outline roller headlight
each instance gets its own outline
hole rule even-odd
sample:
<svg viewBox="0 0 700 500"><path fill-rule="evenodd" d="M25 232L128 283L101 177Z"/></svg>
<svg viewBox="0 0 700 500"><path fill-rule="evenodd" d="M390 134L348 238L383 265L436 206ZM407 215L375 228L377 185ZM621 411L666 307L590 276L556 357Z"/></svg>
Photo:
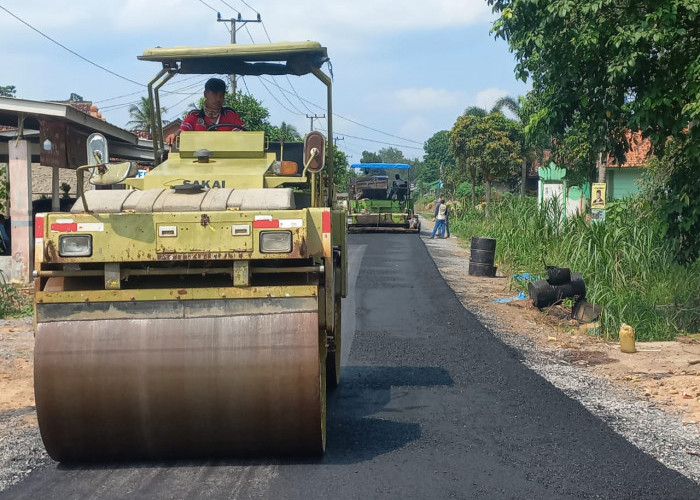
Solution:
<svg viewBox="0 0 700 500"><path fill-rule="evenodd" d="M92 253L92 236L88 234L89 235L59 235L59 256L64 257L89 257Z"/></svg>
<svg viewBox="0 0 700 500"><path fill-rule="evenodd" d="M267 231L260 233L260 251L263 253L290 253L292 250L292 233L288 231Z"/></svg>

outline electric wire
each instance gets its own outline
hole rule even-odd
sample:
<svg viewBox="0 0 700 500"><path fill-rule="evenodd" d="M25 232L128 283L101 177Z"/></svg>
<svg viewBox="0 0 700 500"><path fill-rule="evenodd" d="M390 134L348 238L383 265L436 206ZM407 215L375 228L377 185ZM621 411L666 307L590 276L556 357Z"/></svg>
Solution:
<svg viewBox="0 0 700 500"><path fill-rule="evenodd" d="M335 112L333 114L334 116L342 119L372 131L376 132L404 141L411 143L418 144L422 146L422 142L409 139L385 132L375 128L368 126L339 114ZM259 79L264 80L271 84L276 86L284 92L289 92L289 91L276 84L276 82L268 80L261 76L260 75ZM325 110L325 108L305 99L301 98L303 100L321 110ZM422 147L420 148L410 146L411 148L416 149L423 149ZM382 143L391 145L393 145L389 143Z"/></svg>
<svg viewBox="0 0 700 500"><path fill-rule="evenodd" d="M340 131L335 132L344 136L368 142L374 143L391 146L405 148L410 149L421 150L422 152L423 148L421 147L411 146L399 144L394 144L361 137L351 135Z"/></svg>
<svg viewBox="0 0 700 500"><path fill-rule="evenodd" d="M260 14L259 11L258 11L249 4L244 0L241 0L242 3L252 10L257 14Z"/></svg>
<svg viewBox="0 0 700 500"><path fill-rule="evenodd" d="M207 3L203 0L198 0L199 2L207 7L218 14L218 10L213 7Z"/></svg>
<svg viewBox="0 0 700 500"><path fill-rule="evenodd" d="M314 113L306 104L303 99L299 96L288 75L284 75L288 83L294 94L299 100L309 113ZM272 41L264 22L261 19L261 24L269 43L272 43Z"/></svg>
<svg viewBox="0 0 700 500"><path fill-rule="evenodd" d="M282 93L282 95L286 100L289 104L296 112L296 114L302 115L306 114L298 108L289 98L286 93ZM255 41L252 36L249 29L246 23L245 28L245 29L252 43L255 44ZM273 79L274 81L274 77L272 77ZM290 84L291 86L291 81Z"/></svg>
<svg viewBox="0 0 700 500"><path fill-rule="evenodd" d="M100 65L90 60L61 43L47 35L1 5L0 8L23 24L50 41L86 62L110 74L128 82L144 87L146 87L146 85L121 75Z"/></svg>
<svg viewBox="0 0 700 500"><path fill-rule="evenodd" d="M242 13L233 7L227 2L223 0L220 0L221 2L222 3L231 9L238 14L240 14Z"/></svg>

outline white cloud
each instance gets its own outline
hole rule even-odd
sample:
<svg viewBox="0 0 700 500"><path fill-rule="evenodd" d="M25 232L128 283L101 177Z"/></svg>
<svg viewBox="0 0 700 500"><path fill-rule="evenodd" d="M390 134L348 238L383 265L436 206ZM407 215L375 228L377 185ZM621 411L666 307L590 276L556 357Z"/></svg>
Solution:
<svg viewBox="0 0 700 500"><path fill-rule="evenodd" d="M396 90L394 94L394 99L398 107L405 110L424 110L449 109L464 101L464 96L462 92L458 92L445 89L427 88L409 88Z"/></svg>
<svg viewBox="0 0 700 500"><path fill-rule="evenodd" d="M259 0L252 4L260 13L272 41L297 40L317 40L337 50L350 49L364 44L363 36L374 38L405 31L447 28L486 22L493 18L485 0L434 0L429 4L416 0L405 0L399 3L393 0L299 0L291 4L280 5L279 0ZM217 23L214 9L219 10L224 18L235 17L238 13L221 2L210 0L206 2L211 8L196 0L128 0L120 2L95 2L91 0L73 0L69 7L54 0L37 0L30 4L17 0L6 2L7 9L50 36L65 40L79 40L82 35L92 35L104 31L124 33L128 36L153 40L156 45L159 40L173 40L180 34L181 43L193 45L211 43L209 39L213 35L224 44L227 38L223 23ZM6 36L38 36L5 12L0 11L0 29ZM238 31L238 43L250 43L249 31L257 44L267 42L267 35L258 23L250 23ZM244 19L255 19L256 13L239 2L226 2L240 10Z"/></svg>
<svg viewBox="0 0 700 500"><path fill-rule="evenodd" d="M478 92L476 95L476 106L486 109L488 111L493 107L497 100L508 95L510 93L506 90L495 87L491 87Z"/></svg>

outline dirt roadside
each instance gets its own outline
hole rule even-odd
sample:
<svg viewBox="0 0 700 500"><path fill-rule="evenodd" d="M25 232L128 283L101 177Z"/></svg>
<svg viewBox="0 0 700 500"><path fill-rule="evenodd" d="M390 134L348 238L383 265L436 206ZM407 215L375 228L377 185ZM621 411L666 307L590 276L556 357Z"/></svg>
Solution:
<svg viewBox="0 0 700 500"><path fill-rule="evenodd" d="M605 341L586 332L592 324L582 324L570 318L570 311L560 307L540 312L528 298L499 304L493 300L515 298L519 291L512 285L510 277L498 276L494 279L468 275L469 245L453 237L449 239L426 240L430 251L453 257L438 266L449 285L469 309L497 319L498 326L503 334L527 336L535 342L537 349L553 358L590 371L632 391L642 399L653 402L682 419L683 425L694 426L700 431L700 334L681 337L677 341L636 343L637 352L633 354L621 353L618 343Z"/></svg>
<svg viewBox="0 0 700 500"><path fill-rule="evenodd" d="M560 308L544 313L535 308L528 299L500 303L493 300L515 298L519 291L512 286L510 277L488 278L469 276L468 267L470 242L461 242L454 237L447 239L428 239L433 224L423 218L421 237L443 277L465 307L499 338L517 351L523 363L582 405L630 442L665 465L700 484L700 362L700 335L696 334L670 342L637 343L637 352L631 355L620 352L619 345L588 334Z"/></svg>

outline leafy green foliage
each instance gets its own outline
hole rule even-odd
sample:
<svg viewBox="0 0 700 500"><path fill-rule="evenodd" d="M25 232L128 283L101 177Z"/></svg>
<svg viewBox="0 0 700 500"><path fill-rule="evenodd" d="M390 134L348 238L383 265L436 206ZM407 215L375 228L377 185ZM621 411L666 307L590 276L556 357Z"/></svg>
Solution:
<svg viewBox="0 0 700 500"><path fill-rule="evenodd" d="M380 163L383 161L382 160L381 156L377 153L372 152L364 150L362 154L360 161L362 163Z"/></svg>
<svg viewBox="0 0 700 500"><path fill-rule="evenodd" d="M505 273L526 272L545 277L544 263L566 267L583 274L587 290L587 300L604 306L601 328L607 337L615 337L622 322L634 325L639 340L667 340L682 332L695 331L700 327L700 261L685 267L674 262L675 252L652 217L650 205L637 197L609 205L606 222L590 222L582 217L571 218L563 225L552 222L559 219L548 215L555 206L538 209L535 198L506 196L495 202L489 220L481 211L469 210L451 221L451 230L460 237L492 237L497 239L496 261Z"/></svg>
<svg viewBox="0 0 700 500"><path fill-rule="evenodd" d="M453 171L456 164L455 159L450 149L449 138L449 131L444 130L436 133L427 140L424 145L424 151L425 153L422 167L417 175L417 179L422 182L428 184L436 181L440 179L440 166L442 165L444 171Z"/></svg>
<svg viewBox="0 0 700 500"><path fill-rule="evenodd" d="M16 90L15 86L11 85L7 86L0 86L0 97L11 97L11 98L15 97L16 91Z"/></svg>
<svg viewBox="0 0 700 500"><path fill-rule="evenodd" d="M235 110L242 120L248 130L268 132L272 127L269 121L269 112L260 102L253 97L238 90L235 94L226 94L224 105L230 107ZM199 104L201 108L205 98L201 98Z"/></svg>
<svg viewBox="0 0 700 500"><path fill-rule="evenodd" d="M666 230L689 260L696 259L700 252L691 231L698 219L689 221L687 217L698 217L700 198L690 195L694 188L685 185L695 181L700 171L700 132L697 124L700 117L700 3L696 0L662 0L658 1L612 0L487 0L499 17L493 25L493 34L507 40L516 58L516 75L524 80L531 79L534 109L527 127L557 138L573 130L590 145L590 153L610 152L621 162L627 149L626 132L640 130L651 139L657 154L664 155L672 137L674 145L669 152L675 164L670 170L666 190L670 195L656 199L668 216Z"/></svg>
<svg viewBox="0 0 700 500"><path fill-rule="evenodd" d="M27 294L23 295L15 285L7 282L3 273L0 271L0 318L15 317L21 317L33 314L33 307L31 301L31 295Z"/></svg>
<svg viewBox="0 0 700 500"><path fill-rule="evenodd" d="M517 123L506 118L501 113L493 113L484 117L463 115L458 118L449 135L451 148L454 155L462 165L466 166L467 172L472 185L476 185L476 171L481 174L486 184L486 193L487 211L490 204L492 181L510 176L517 176L522 154L522 146L523 140L522 127Z"/></svg>
<svg viewBox="0 0 700 500"><path fill-rule="evenodd" d="M327 143L327 154L332 150L334 167L333 178L333 183L337 192L347 192L349 181L353 174L349 168L349 163L346 154L336 146L329 143Z"/></svg>

